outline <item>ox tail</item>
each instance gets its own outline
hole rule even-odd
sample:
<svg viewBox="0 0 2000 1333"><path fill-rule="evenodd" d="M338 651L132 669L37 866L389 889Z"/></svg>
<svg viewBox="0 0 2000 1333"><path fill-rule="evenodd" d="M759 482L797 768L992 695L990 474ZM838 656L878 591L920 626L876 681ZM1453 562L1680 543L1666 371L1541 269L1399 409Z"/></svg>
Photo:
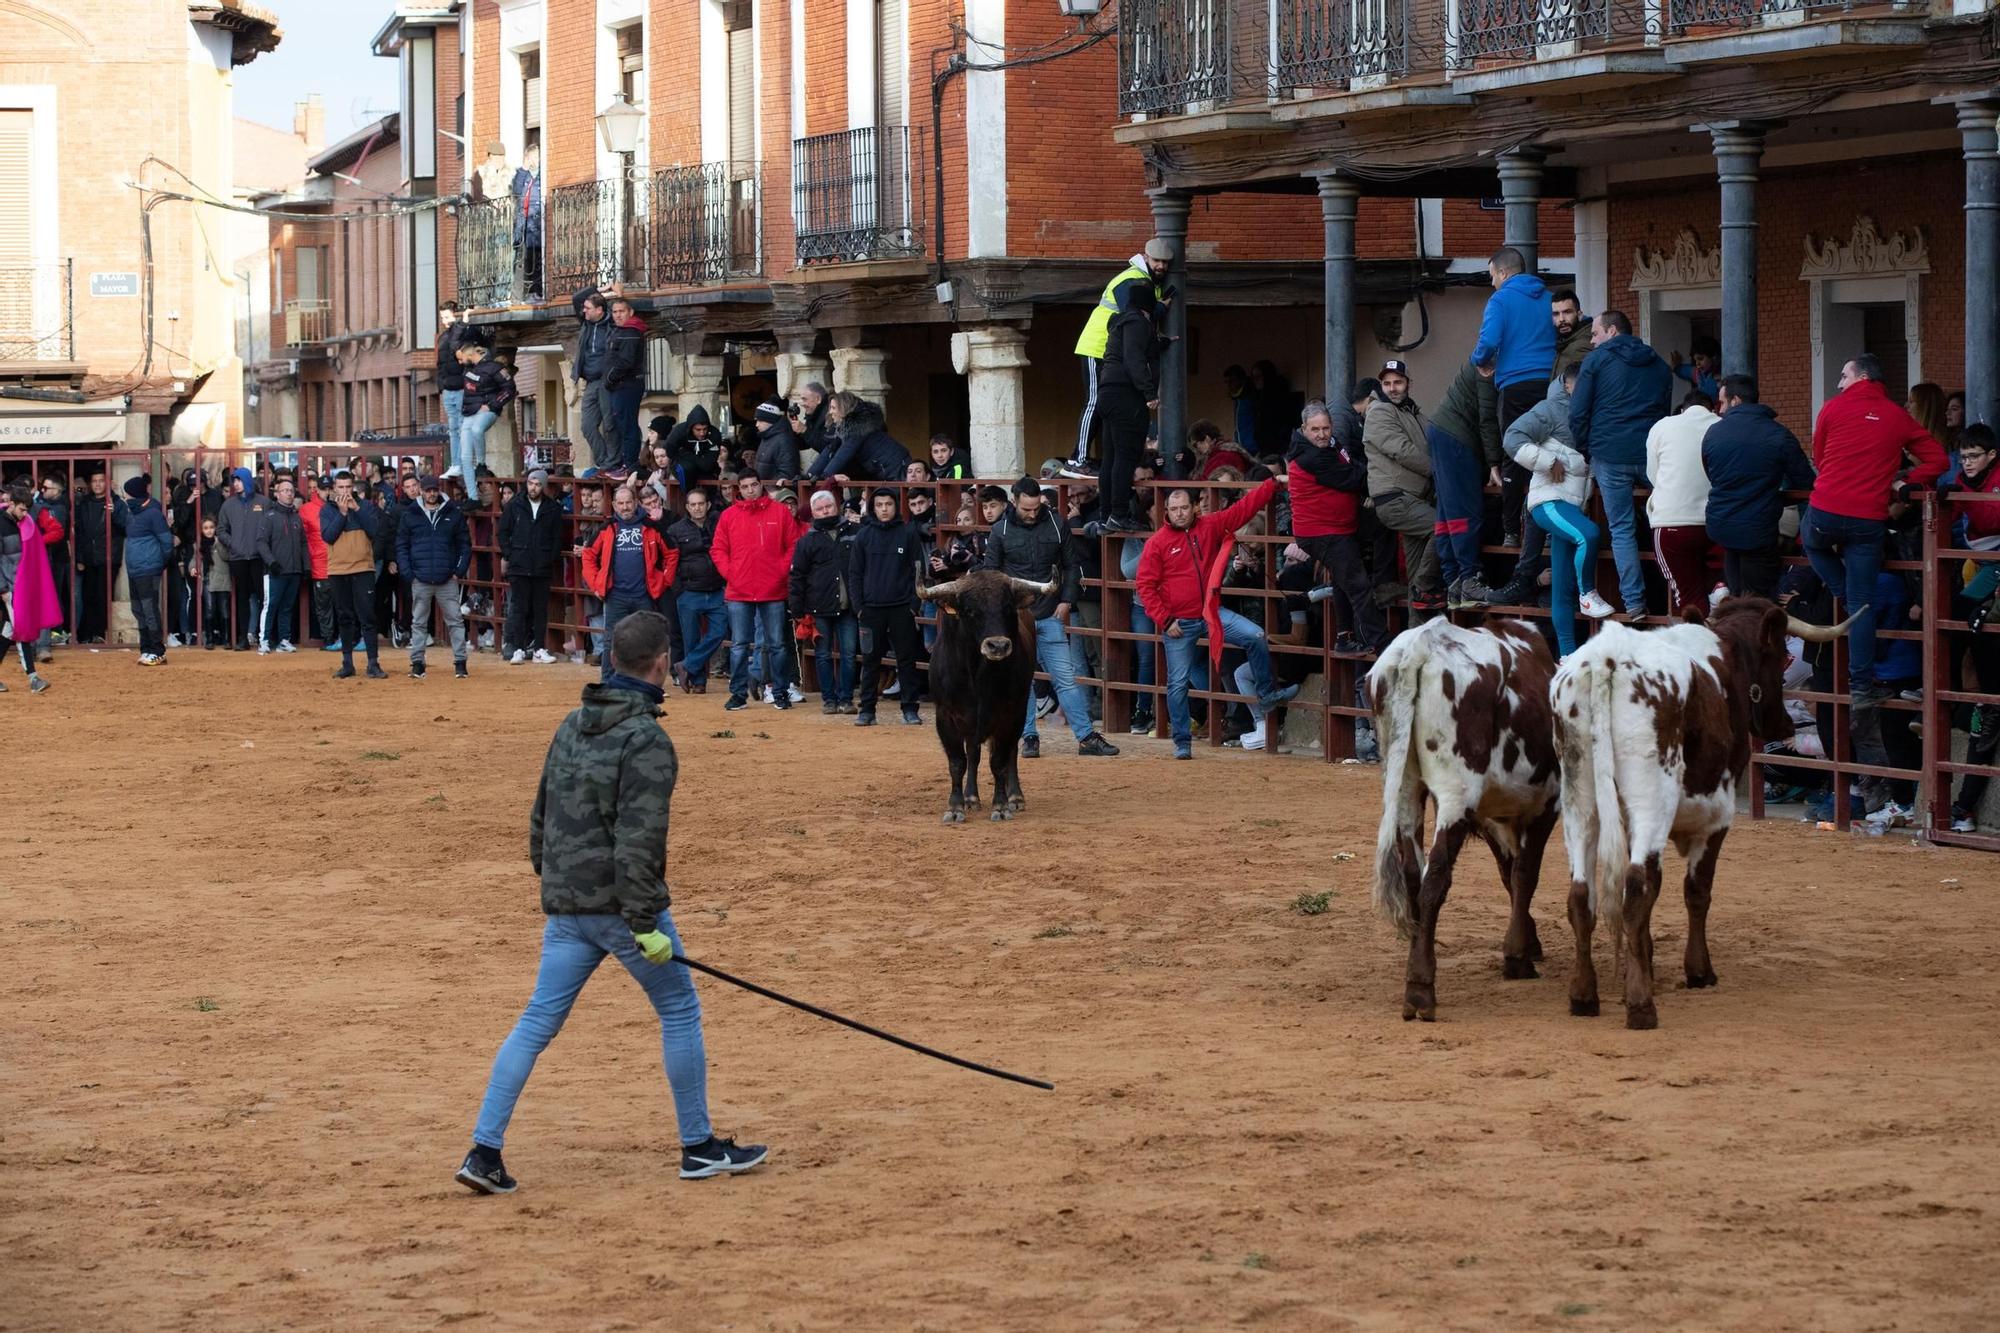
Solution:
<svg viewBox="0 0 2000 1333"><path fill-rule="evenodd" d="M1592 787L1588 799L1593 800L1598 833L1593 866L1593 913L1615 933L1622 929L1624 884L1628 857L1628 841L1617 781L1613 715L1616 671L1612 662L1599 663L1589 684L1591 721L1590 732Z"/></svg>
<svg viewBox="0 0 2000 1333"><path fill-rule="evenodd" d="M1415 925L1406 887L1404 856L1415 858L1418 877L1422 874L1421 832L1424 809L1420 776L1410 764L1417 698L1426 656L1418 649L1419 636L1405 635L1381 657L1367 680L1378 736L1383 775L1383 809L1378 835L1372 900L1378 913L1408 939Z"/></svg>

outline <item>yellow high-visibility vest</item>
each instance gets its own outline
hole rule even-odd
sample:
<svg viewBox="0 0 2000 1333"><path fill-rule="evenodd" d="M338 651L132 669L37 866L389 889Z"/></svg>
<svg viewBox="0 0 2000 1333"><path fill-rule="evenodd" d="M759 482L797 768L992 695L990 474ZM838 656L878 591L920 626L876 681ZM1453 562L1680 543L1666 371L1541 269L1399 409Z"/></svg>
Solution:
<svg viewBox="0 0 2000 1333"><path fill-rule="evenodd" d="M1150 271L1142 267L1128 266L1107 284L1096 307L1086 321L1075 347L1076 354L1099 360L1103 360L1108 342L1108 326L1116 310L1116 289L1128 281L1139 280L1153 285L1156 301L1162 294L1159 284L1154 283Z"/></svg>

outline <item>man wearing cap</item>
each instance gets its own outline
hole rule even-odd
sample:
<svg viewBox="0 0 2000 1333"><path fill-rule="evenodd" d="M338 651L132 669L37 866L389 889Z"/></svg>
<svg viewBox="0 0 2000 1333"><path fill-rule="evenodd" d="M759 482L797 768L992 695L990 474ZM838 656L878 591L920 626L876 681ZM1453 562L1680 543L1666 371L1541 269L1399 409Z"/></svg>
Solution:
<svg viewBox="0 0 2000 1333"><path fill-rule="evenodd" d="M992 525L980 567L1038 583L1054 582L1057 587L1037 600L1033 607L1038 667L1048 675L1077 743L1080 756L1115 756L1119 751L1092 727L1087 696L1077 683L1066 630L1066 620L1081 591L1081 567L1068 527L1047 501L1038 480L1023 476L1012 485L1013 506ZM1035 700L1030 696L1024 722L1020 755L1026 758L1040 757Z"/></svg>
<svg viewBox="0 0 2000 1333"><path fill-rule="evenodd" d="M1073 477L1095 476L1087 460L1092 432L1098 426L1100 369L1109 343L1111 321L1119 309L1118 290L1128 283L1145 283L1155 305L1166 298L1165 282L1173 252L1169 243L1157 237L1149 241L1107 285L1084 326L1074 349L1082 362L1086 393L1075 450L1062 475Z"/></svg>
<svg viewBox="0 0 2000 1333"><path fill-rule="evenodd" d="M327 548L327 570L332 590L343 662L334 677L340 680L355 676L353 656L357 641L366 653L366 677L386 680L387 674L379 665L375 615L375 539L382 526L383 515L367 489L358 490L353 475L344 470L334 474L332 496L320 511L320 529Z"/></svg>
<svg viewBox="0 0 2000 1333"><path fill-rule="evenodd" d="M753 637L763 682L772 686L774 707L789 710L790 665L786 655L784 614L793 552L802 530L794 513L763 493L763 480L754 468L739 474L739 500L724 511L715 529L710 555L724 579L731 648L731 694L724 708L734 711L746 707L752 679L750 666Z"/></svg>
<svg viewBox="0 0 2000 1333"><path fill-rule="evenodd" d="M415 480L419 498L405 505L396 529L396 566L411 588L410 677L424 679L433 601L442 610L453 655L455 678L467 678L468 642L461 581L469 568L471 556L470 526L458 506L444 496L438 476L427 474Z"/></svg>
<svg viewBox="0 0 2000 1333"><path fill-rule="evenodd" d="M754 421L758 436L755 469L761 477L792 482L803 474L799 438L790 427L786 406L780 399L772 398L760 403L755 410Z"/></svg>
<svg viewBox="0 0 2000 1333"><path fill-rule="evenodd" d="M1370 495L1377 519L1389 530L1402 534L1405 564L1411 584L1411 608L1422 612L1442 609L1445 604L1439 577L1439 556L1433 538L1437 522L1427 433L1428 423L1411 394L1407 362L1392 358L1384 363L1377 377L1380 388L1364 417L1363 444L1368 463Z"/></svg>
<svg viewBox="0 0 2000 1333"><path fill-rule="evenodd" d="M141 650L138 662L141 666L165 665L165 648L161 617L160 578L172 557L175 541L167 524L163 508L150 496L150 478L142 473L127 480L122 488L127 498L125 562L131 610L138 628Z"/></svg>
<svg viewBox="0 0 2000 1333"><path fill-rule="evenodd" d="M535 663L548 664L557 660L546 649L549 599L553 574L563 549L563 514L560 504L546 493L547 471L537 468L529 473L526 484L502 513L498 533L498 546L504 560L509 587L502 644L511 664Z"/></svg>

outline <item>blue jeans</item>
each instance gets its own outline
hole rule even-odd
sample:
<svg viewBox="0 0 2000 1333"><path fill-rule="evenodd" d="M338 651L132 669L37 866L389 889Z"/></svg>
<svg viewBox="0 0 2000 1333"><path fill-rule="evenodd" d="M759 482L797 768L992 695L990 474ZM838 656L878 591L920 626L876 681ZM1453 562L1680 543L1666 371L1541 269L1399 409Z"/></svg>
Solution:
<svg viewBox="0 0 2000 1333"><path fill-rule="evenodd" d="M472 480L478 465L485 457L485 436L497 420L497 413L483 409L473 415L463 419L459 433L454 439L451 464L458 468L469 492L477 493Z"/></svg>
<svg viewBox="0 0 2000 1333"><path fill-rule="evenodd" d="M1133 642L1135 664L1135 682L1143 687L1155 684L1156 667L1153 646L1146 642ZM1134 596L1131 611L1132 632L1149 636L1155 632L1156 627L1136 596ZM1142 696L1136 706L1150 712L1152 706L1151 696Z"/></svg>
<svg viewBox="0 0 2000 1333"><path fill-rule="evenodd" d="M264 644L273 649L282 641L290 640L295 625L301 575L272 573L267 575L266 586L267 601L264 617Z"/></svg>
<svg viewBox="0 0 2000 1333"><path fill-rule="evenodd" d="M663 1058L683 1145L700 1144L712 1136L706 1101L706 1065L699 1000L687 968L675 963L652 964L637 950L630 927L619 914L551 915L547 918L535 990L525 1010L497 1054L473 1136L474 1143L500 1150L516 1103L538 1057L559 1032L582 989L606 956L615 956L647 993L660 1021ZM668 911L662 910L656 928L672 938L677 955L683 948Z"/></svg>
<svg viewBox="0 0 2000 1333"><path fill-rule="evenodd" d="M1601 496L1609 530L1610 544L1620 583L1621 601L1626 612L1636 616L1646 611L1644 580L1637 535L1634 487L1647 484L1643 465L1592 461L1590 470Z"/></svg>
<svg viewBox="0 0 2000 1333"><path fill-rule="evenodd" d="M822 699L841 705L851 703L855 696L858 656L858 620L852 612L832 616L816 615L815 657ZM834 656L836 646L839 654L837 676Z"/></svg>
<svg viewBox="0 0 2000 1333"><path fill-rule="evenodd" d="M1863 609L1854 605L1848 590L1871 601L1881 568L1886 527L1882 520L1862 519L1828 513L1816 507L1808 507L1802 533L1804 549L1813 570L1834 596L1845 601L1848 615ZM1848 672L1850 695L1872 691L1875 680L1876 638L1876 614L1871 604L1849 630Z"/></svg>
<svg viewBox="0 0 2000 1333"><path fill-rule="evenodd" d="M1055 694L1076 739L1080 743L1092 733L1087 695L1077 683L1065 626L1055 617L1035 621L1036 643L1038 668L1049 676ZM1038 737L1034 695L1030 690L1022 737Z"/></svg>
<svg viewBox="0 0 2000 1333"><path fill-rule="evenodd" d="M643 381L636 381L622 388L604 390L611 407L611 429L604 434L616 441L618 449L617 466L629 471L637 467L639 460L641 437L638 415L645 388Z"/></svg>
<svg viewBox="0 0 2000 1333"><path fill-rule="evenodd" d="M612 632L620 621L628 615L641 611L651 611L655 608L650 598L622 599L615 591L605 600L602 624L604 628L603 646L600 651L600 680L607 680L613 671L612 655L609 650Z"/></svg>
<svg viewBox="0 0 2000 1333"><path fill-rule="evenodd" d="M448 440L454 448L461 434L464 417L463 412L464 390L440 390L440 397Z"/></svg>
<svg viewBox="0 0 2000 1333"><path fill-rule="evenodd" d="M1594 588L1594 577L1601 534L1596 524L1574 505L1560 501L1541 504L1530 512L1534 525L1549 534L1551 550L1551 615L1561 654L1566 657L1577 649L1576 620L1581 591Z"/></svg>
<svg viewBox="0 0 2000 1333"><path fill-rule="evenodd" d="M699 591L682 588L676 595L676 609L682 636L682 664L695 684L706 684L708 664L727 636L724 593L720 590Z"/></svg>
<svg viewBox="0 0 2000 1333"><path fill-rule="evenodd" d="M1179 619L1180 637L1164 637L1167 675L1167 703L1171 735L1176 745L1190 744L1191 730L1188 694L1194 659L1209 630L1201 618ZM1274 692L1268 642L1262 630L1253 622L1223 607L1220 614L1224 643L1245 651L1258 698Z"/></svg>
<svg viewBox="0 0 2000 1333"><path fill-rule="evenodd" d="M1436 493L1436 540L1441 576L1446 588L1466 578L1483 578L1480 549L1485 471L1478 445L1468 445L1433 425L1425 429Z"/></svg>
<svg viewBox="0 0 2000 1333"><path fill-rule="evenodd" d="M750 667L753 631L758 661L757 677L775 689L785 689L790 682L784 651L784 605L783 601L753 602L728 601L727 606L729 625L731 673L730 685L732 695L748 695L753 681Z"/></svg>

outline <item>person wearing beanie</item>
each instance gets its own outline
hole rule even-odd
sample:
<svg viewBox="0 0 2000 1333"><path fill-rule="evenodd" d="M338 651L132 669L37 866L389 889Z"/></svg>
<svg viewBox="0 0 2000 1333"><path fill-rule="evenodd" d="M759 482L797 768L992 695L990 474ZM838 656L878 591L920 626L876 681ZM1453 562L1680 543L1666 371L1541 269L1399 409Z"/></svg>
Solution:
<svg viewBox="0 0 2000 1333"><path fill-rule="evenodd" d="M799 478L803 472L798 436L791 430L785 404L780 399L773 398L760 403L755 411L754 422L758 441L754 468L761 477L789 482Z"/></svg>
<svg viewBox="0 0 2000 1333"><path fill-rule="evenodd" d="M161 505L152 499L150 478L143 474L128 479L122 487L127 498L125 559L130 606L140 638L139 666L157 666L165 663L165 648L160 596L162 576L172 558L175 543Z"/></svg>
<svg viewBox="0 0 2000 1333"><path fill-rule="evenodd" d="M853 713L858 653L858 624L853 588L849 575L849 546L859 531L858 525L842 516L838 500L830 490L820 490L810 497L811 526L794 548L787 610L797 623L811 622L823 714Z"/></svg>
<svg viewBox="0 0 2000 1333"><path fill-rule="evenodd" d="M886 487L872 490L869 513L849 548L850 572L848 582L858 605L860 670L857 726L875 726L875 706L883 656L893 646L903 721L908 726L922 723L916 699L922 684L917 670L919 639L914 615L920 574L927 563L927 547L914 527L900 517L898 492Z"/></svg>
<svg viewBox="0 0 2000 1333"><path fill-rule="evenodd" d="M82 591L82 606L78 621L77 641L81 643L103 643L108 632L111 593L122 560L127 518L125 506L109 488L107 475L101 470L90 477L87 491L75 506L75 555Z"/></svg>
<svg viewBox="0 0 2000 1333"><path fill-rule="evenodd" d="M253 638L261 639L264 573L259 546L261 528L268 498L254 490L254 478L249 468L238 467L231 472L228 496L217 515L216 548L229 570L229 583L232 595L232 622L225 640L232 650L247 651Z"/></svg>
<svg viewBox="0 0 2000 1333"><path fill-rule="evenodd" d="M549 602L553 577L564 549L563 512L560 502L547 492L548 471L537 468L529 473L526 484L502 512L496 537L508 583L501 649L511 664L552 664L557 660L547 649Z"/></svg>

